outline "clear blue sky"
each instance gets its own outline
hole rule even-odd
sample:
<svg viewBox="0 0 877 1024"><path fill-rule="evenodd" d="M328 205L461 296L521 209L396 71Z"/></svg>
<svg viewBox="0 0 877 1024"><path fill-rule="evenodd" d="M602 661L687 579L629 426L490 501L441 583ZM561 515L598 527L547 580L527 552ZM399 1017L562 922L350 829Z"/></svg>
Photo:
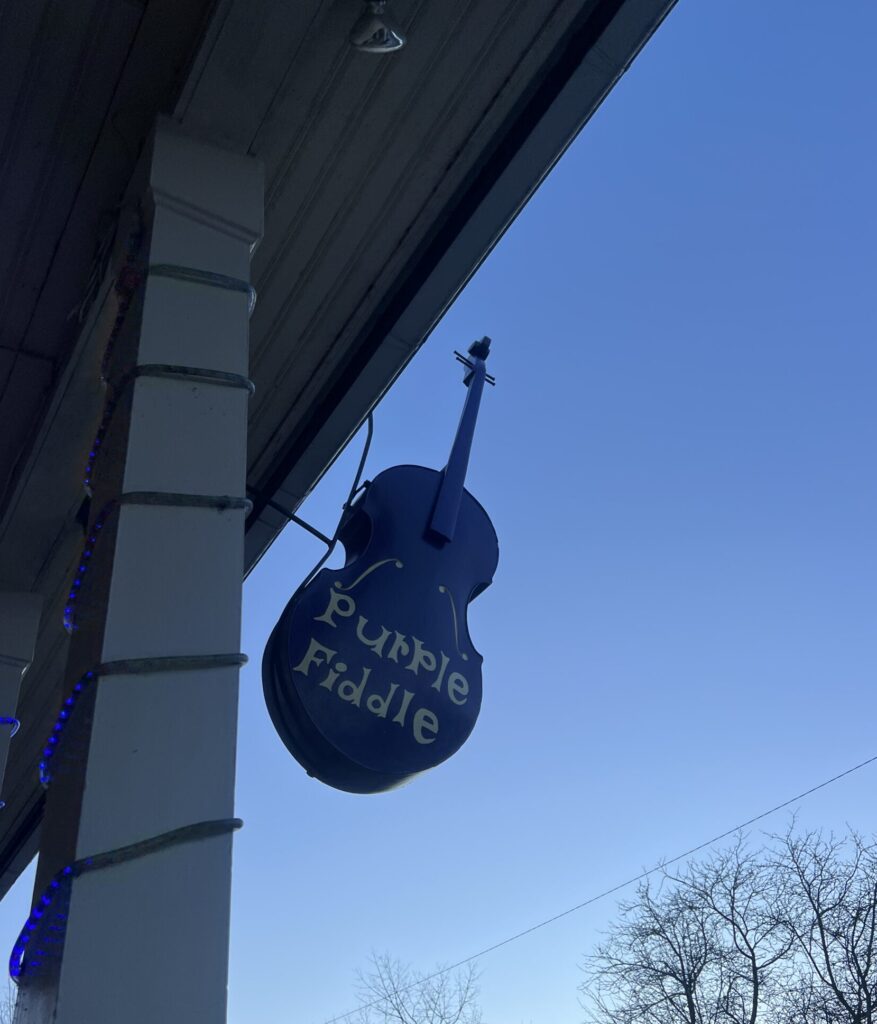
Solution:
<svg viewBox="0 0 877 1024"><path fill-rule="evenodd" d="M827 6L814 0L682 0L461 297L377 412L369 475L397 462L443 465L465 393L451 352L486 332L496 340L490 366L500 383L485 396L468 483L497 526L502 555L495 583L469 611L472 639L485 656L483 713L469 743L454 759L401 791L371 798L340 794L307 778L276 738L263 705L258 662L272 624L322 547L295 527L286 531L246 585L239 762L238 811L247 825L236 841L230 1001L230 1024L317 1024L354 1006L353 976L373 949L389 951L423 969L473 953L876 753L874 677L877 666L877 481L877 316L875 312L877 7L869 0ZM577 1024L578 966L614 910L608 899L483 959L482 1001L486 1024ZM876 765L802 803L801 824L877 830ZM305 515L327 532L333 527L360 449L355 441L305 506ZM0 940L11 946L30 901L30 871L0 908Z"/></svg>

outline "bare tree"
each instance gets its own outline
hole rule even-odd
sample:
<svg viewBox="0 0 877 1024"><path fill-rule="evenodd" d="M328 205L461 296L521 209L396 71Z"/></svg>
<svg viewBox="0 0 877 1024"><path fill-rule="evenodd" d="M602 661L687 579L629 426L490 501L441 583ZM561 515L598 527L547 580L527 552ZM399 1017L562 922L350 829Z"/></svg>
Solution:
<svg viewBox="0 0 877 1024"><path fill-rule="evenodd" d="M386 954L372 956L370 970L358 973L358 992L362 1006L359 1012L359 1024L481 1024L481 1012L478 1002L478 970L476 965L470 964L455 971L437 971L420 976L409 966Z"/></svg>
<svg viewBox="0 0 877 1024"><path fill-rule="evenodd" d="M780 855L775 863L782 883L777 894L777 905L803 964L789 989L788 1018L830 1024L877 1024L877 844L852 831L844 840L812 832L796 837L791 831L781 838Z"/></svg>
<svg viewBox="0 0 877 1024"><path fill-rule="evenodd" d="M723 1017L734 1024L755 1024L766 999L783 987L784 977L782 969L787 963L794 942L776 905L777 878L774 864L747 848L744 838L739 835L734 846L703 861L693 863L683 873L670 877L700 906L700 913L714 917L720 937L720 953L725 981Z"/></svg>
<svg viewBox="0 0 877 1024"><path fill-rule="evenodd" d="M585 964L582 1003L592 1024L877 1024L877 845L854 833L841 840L813 832L798 836L791 829L784 837L774 837L774 847L752 852L741 837L732 848L691 864L678 873L664 872L658 885L641 884L634 899L620 906L620 916Z"/></svg>
<svg viewBox="0 0 877 1024"><path fill-rule="evenodd" d="M773 867L748 849L741 836L732 848L690 865L680 873L664 872L658 891L648 884L641 885L634 900L621 906L621 919L587 962L584 1005L592 1020L605 1024L755 1024L782 962L787 958L793 941L777 916L773 901Z"/></svg>
<svg viewBox="0 0 877 1024"><path fill-rule="evenodd" d="M621 917L585 964L586 980L582 988L588 1018L596 1024L712 1024L722 1019L724 1006L730 1001L730 980L722 954L720 936L715 919L704 911L703 903L678 887L652 886L648 881L640 884L634 899L621 905Z"/></svg>

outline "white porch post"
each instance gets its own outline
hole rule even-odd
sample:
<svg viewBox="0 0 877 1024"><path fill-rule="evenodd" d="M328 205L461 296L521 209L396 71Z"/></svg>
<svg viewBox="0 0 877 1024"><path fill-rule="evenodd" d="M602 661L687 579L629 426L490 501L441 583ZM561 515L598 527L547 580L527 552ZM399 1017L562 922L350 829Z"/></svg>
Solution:
<svg viewBox="0 0 877 1024"><path fill-rule="evenodd" d="M225 1021L245 500L249 265L252 248L262 233L263 175L258 161L193 140L167 122L158 127L131 194L142 201L145 236L139 253L144 283L118 338L107 372L114 407L94 470L90 536L95 539L70 614L74 627L66 688L83 683L53 753L35 899L48 891L49 902L24 951L18 1018L27 1024L220 1024Z"/></svg>
<svg viewBox="0 0 877 1024"><path fill-rule="evenodd" d="M33 659L40 618L42 599L39 595L27 593L0 592L0 801L2 801L3 784L11 737L17 729L16 712L21 681L23 676Z"/></svg>

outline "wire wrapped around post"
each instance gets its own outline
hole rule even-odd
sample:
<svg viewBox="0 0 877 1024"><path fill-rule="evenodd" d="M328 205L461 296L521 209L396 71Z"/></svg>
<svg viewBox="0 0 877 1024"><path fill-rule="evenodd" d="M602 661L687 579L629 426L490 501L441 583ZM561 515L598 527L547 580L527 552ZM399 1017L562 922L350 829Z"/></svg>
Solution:
<svg viewBox="0 0 877 1024"><path fill-rule="evenodd" d="M85 874L136 859L173 846L227 834L243 827L242 819L230 818L196 823L136 842L130 845L79 859L56 873L35 904L16 941L9 958L9 975L17 984L28 970L41 967L46 957L52 955L52 950L45 947L63 943L63 935L66 929L67 911L73 880ZM40 938L40 947L34 950L32 958L25 964L25 957L32 942L37 938L42 926L44 933ZM55 922L48 925L46 918Z"/></svg>
<svg viewBox="0 0 877 1024"><path fill-rule="evenodd" d="M249 659L242 653L224 654L192 655L127 659L103 663L88 671L81 676L64 702L51 732L46 741L39 766L40 783L47 788L51 780L50 763L57 753L65 728L81 697L90 684L106 675L137 675L170 672L190 671L229 667L242 667Z"/></svg>

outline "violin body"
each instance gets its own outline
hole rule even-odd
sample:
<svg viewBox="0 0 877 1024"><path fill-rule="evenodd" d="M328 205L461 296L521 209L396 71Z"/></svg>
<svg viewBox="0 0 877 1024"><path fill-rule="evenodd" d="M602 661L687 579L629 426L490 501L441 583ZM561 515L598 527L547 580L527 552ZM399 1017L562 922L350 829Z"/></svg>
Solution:
<svg viewBox="0 0 877 1024"><path fill-rule="evenodd" d="M288 749L311 775L338 789L362 794L390 790L447 759L466 741L476 722L482 701L481 655L474 649L467 626L467 604L491 584L498 560L498 540L486 511L461 484L451 540L429 528L447 473L405 464L380 472L343 516L339 534L347 559L341 569L324 569L295 592L268 641L263 662L263 683L269 712Z"/></svg>

